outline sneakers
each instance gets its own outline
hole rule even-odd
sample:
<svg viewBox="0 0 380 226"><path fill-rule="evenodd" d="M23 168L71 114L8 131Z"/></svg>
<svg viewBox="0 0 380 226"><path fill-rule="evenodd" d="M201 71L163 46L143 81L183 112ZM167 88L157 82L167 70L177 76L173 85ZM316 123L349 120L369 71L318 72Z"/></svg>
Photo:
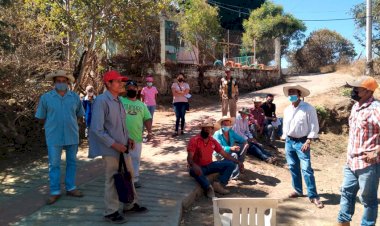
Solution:
<svg viewBox="0 0 380 226"><path fill-rule="evenodd" d="M116 224L122 224L126 222L127 221L126 218L117 211L112 214L111 214L104 216L105 221Z"/></svg>
<svg viewBox="0 0 380 226"><path fill-rule="evenodd" d="M206 192L206 196L211 199L215 197L215 195L213 187L210 185L207 190Z"/></svg>
<svg viewBox="0 0 380 226"><path fill-rule="evenodd" d="M230 191L224 188L220 183L221 182L214 182L212 186L215 192L225 195L225 194L229 194L230 192Z"/></svg>

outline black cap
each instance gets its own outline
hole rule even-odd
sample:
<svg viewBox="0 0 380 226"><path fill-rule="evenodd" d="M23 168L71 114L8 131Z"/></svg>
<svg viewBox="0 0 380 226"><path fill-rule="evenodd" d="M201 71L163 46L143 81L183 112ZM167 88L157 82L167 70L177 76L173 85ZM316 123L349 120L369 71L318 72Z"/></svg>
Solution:
<svg viewBox="0 0 380 226"><path fill-rule="evenodd" d="M128 80L126 83L126 87L131 85L137 87L138 87L137 82L136 82L133 80Z"/></svg>

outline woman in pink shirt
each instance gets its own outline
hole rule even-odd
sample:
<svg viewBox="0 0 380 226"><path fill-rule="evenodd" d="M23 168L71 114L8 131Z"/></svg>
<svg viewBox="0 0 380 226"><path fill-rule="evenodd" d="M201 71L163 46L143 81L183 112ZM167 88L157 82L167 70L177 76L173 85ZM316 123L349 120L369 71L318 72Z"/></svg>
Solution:
<svg viewBox="0 0 380 226"><path fill-rule="evenodd" d="M176 117L175 130L173 136L177 136L178 135L179 123L181 120L181 134L184 134L185 118L185 114L188 109L188 101L190 88L188 83L185 82L184 75L183 73L179 73L177 77L177 81L172 84L171 88L173 96L173 105Z"/></svg>
<svg viewBox="0 0 380 226"><path fill-rule="evenodd" d="M153 85L153 81L154 81L153 77L148 77L146 78L147 86L143 87L142 91L141 92L142 101L145 103L152 117L152 121L153 119L153 115L155 111L156 107L156 100L158 92L157 88L154 86Z"/></svg>

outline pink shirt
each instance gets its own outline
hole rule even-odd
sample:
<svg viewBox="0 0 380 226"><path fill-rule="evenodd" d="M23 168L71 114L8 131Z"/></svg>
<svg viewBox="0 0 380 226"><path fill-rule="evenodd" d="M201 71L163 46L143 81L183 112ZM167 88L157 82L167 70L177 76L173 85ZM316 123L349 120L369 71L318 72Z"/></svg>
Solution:
<svg viewBox="0 0 380 226"><path fill-rule="evenodd" d="M144 103L148 106L155 106L156 104L156 100L155 95L158 94L158 91L156 87L152 86L151 88L145 87L142 89L141 93L144 97Z"/></svg>
<svg viewBox="0 0 380 226"><path fill-rule="evenodd" d="M180 84L176 82L172 84L171 88L177 90L177 91L181 91L190 90L190 88L189 84L184 82ZM188 102L188 100L184 95L186 94L181 94L175 93L173 97L173 103L182 102Z"/></svg>

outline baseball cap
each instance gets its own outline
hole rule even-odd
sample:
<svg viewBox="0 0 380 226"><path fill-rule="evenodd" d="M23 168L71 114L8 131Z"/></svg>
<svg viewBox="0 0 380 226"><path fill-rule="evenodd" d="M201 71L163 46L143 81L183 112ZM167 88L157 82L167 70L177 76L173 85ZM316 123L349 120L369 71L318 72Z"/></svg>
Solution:
<svg viewBox="0 0 380 226"><path fill-rule="evenodd" d="M106 72L103 76L103 80L104 82L108 82L112 80L124 80L128 78L124 76L123 76L118 72L114 70L113 70Z"/></svg>
<svg viewBox="0 0 380 226"><path fill-rule="evenodd" d="M375 91L378 86L378 84L376 80L373 77L369 76L362 76L357 79L353 81L349 82L347 82L348 85L352 87L361 87L371 91Z"/></svg>
<svg viewBox="0 0 380 226"><path fill-rule="evenodd" d="M128 80L126 83L126 87L130 86L131 85L137 87L138 85L136 84L138 83L133 80Z"/></svg>

